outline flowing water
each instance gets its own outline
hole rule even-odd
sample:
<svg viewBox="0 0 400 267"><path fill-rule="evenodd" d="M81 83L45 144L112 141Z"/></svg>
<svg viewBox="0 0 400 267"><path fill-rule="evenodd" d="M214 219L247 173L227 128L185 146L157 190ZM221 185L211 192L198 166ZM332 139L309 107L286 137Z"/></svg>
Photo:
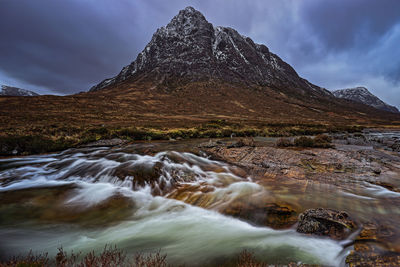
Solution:
<svg viewBox="0 0 400 267"><path fill-rule="evenodd" d="M163 254L167 254L169 262L189 266L213 265L233 258L245 249L253 251L257 257L270 263L304 262L337 266L343 264L348 251L344 246L346 241L339 242L326 238L313 237L297 233L293 227L277 230L235 217L224 215L226 209L233 203L249 201L253 199L274 199L307 207L323 200L327 203L339 203L339 207L353 202L354 206L376 202L380 190L376 188L369 193L364 190L362 195L352 192L337 192L326 196L326 188L313 187L313 197L297 186L286 183L261 185L240 168L188 152L194 143L188 142L182 145L166 143L151 144L143 143L116 149L102 147L74 149L54 154L0 159L0 253L2 258L27 252L31 249L35 252L47 252L53 256L61 245L65 251L81 251L102 250L105 244L114 244L129 254L159 251Z"/></svg>

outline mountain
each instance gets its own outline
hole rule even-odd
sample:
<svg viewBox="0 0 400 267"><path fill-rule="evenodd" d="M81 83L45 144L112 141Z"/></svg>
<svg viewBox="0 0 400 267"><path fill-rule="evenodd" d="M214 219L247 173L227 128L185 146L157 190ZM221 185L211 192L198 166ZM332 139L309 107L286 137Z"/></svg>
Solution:
<svg viewBox="0 0 400 267"><path fill-rule="evenodd" d="M342 98L350 100L368 105L380 110L387 111L395 113L398 113L399 111L396 107L389 105L371 93L367 88L363 87L355 87L357 88L352 88L337 90L333 91L334 96L340 98Z"/></svg>
<svg viewBox="0 0 400 267"><path fill-rule="evenodd" d="M27 90L14 87L6 86L7 85L2 85L1 88L0 95L11 96L36 96L40 95L32 91Z"/></svg>
<svg viewBox="0 0 400 267"><path fill-rule="evenodd" d="M0 133L8 133L12 124L12 133L30 133L44 129L48 132L58 132L54 129L60 129L61 136L75 135L81 131L98 128L120 129L128 127L148 128L160 130L181 129L201 129L205 131L213 127L236 127L243 130L256 128L268 131L267 127L312 127L316 125L333 126L365 125L369 126L390 125L400 125L400 114L387 112L359 103L335 97L332 93L301 78L292 67L270 51L265 45L257 44L230 28L216 27L209 23L201 13L189 6L177 14L168 25L157 30L141 53L115 77L102 81L88 92L65 96L44 95L35 97L0 97Z"/></svg>
<svg viewBox="0 0 400 267"><path fill-rule="evenodd" d="M239 34L235 29L224 27L215 27L198 11L191 7L187 7L176 15L167 26L158 29L144 49L131 64L123 68L117 76L105 80L91 88L91 92L114 86L127 81L132 82L144 79L154 81L157 86L168 86L172 84L199 81L217 80L232 83L240 83L250 85L267 86L273 88L295 88L296 93L314 95L330 95L330 92L312 84L298 76L295 70L275 54L271 53L265 45L255 43L249 38Z"/></svg>

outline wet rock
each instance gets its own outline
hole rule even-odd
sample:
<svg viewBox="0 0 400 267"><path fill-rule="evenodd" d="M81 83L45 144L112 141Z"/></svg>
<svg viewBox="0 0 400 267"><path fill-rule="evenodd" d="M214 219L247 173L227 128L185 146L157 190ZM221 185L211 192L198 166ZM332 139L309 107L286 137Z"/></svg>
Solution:
<svg viewBox="0 0 400 267"><path fill-rule="evenodd" d="M362 228L362 229L356 239L356 241L372 241L370 240L376 241L380 241L385 240L394 236L394 229L392 229L392 227L384 225L379 225L372 223L365 223Z"/></svg>
<svg viewBox="0 0 400 267"><path fill-rule="evenodd" d="M370 143L365 140L364 138L356 137L348 137L346 141L347 145L353 145L362 146L366 146L370 144Z"/></svg>
<svg viewBox="0 0 400 267"><path fill-rule="evenodd" d="M303 151L300 153L314 157L317 156L316 154L311 151L306 150L304 151Z"/></svg>
<svg viewBox="0 0 400 267"><path fill-rule="evenodd" d="M390 250L383 245L395 237L394 229L391 226L379 225L370 222L363 225L363 227L356 239L354 243L354 248L346 258L346 262L350 267L359 266L400 266L400 253Z"/></svg>
<svg viewBox="0 0 400 267"><path fill-rule="evenodd" d="M346 258L346 263L349 267L353 267L376 266L383 266L387 267L394 266L400 266L400 254L395 252L386 252L385 254L381 255L380 253L372 252L368 253L368 254L352 251L350 255Z"/></svg>
<svg viewBox="0 0 400 267"><path fill-rule="evenodd" d="M393 151L397 152L400 152L400 142L398 141L397 141L390 147Z"/></svg>
<svg viewBox="0 0 400 267"><path fill-rule="evenodd" d="M104 139L84 145L83 147L109 147L122 145L127 143L128 142L127 140L123 140L118 138L114 138L112 139Z"/></svg>
<svg viewBox="0 0 400 267"><path fill-rule="evenodd" d="M147 185L151 185L152 187L157 186L162 190L164 185L162 183L158 183L159 179L162 174L162 168L163 166L161 162L157 162L154 164L137 164L133 166L128 162L117 167L113 175L119 178L119 179L124 180L128 177L133 177L133 185L134 189Z"/></svg>
<svg viewBox="0 0 400 267"><path fill-rule="evenodd" d="M242 138L237 141L231 143L227 145L227 148L238 148L247 146L251 147L255 147L255 143L253 138Z"/></svg>
<svg viewBox="0 0 400 267"><path fill-rule="evenodd" d="M271 163L267 162L268 161L264 161L260 163L262 164L261 165L262 167L267 169L271 167Z"/></svg>
<svg viewBox="0 0 400 267"><path fill-rule="evenodd" d="M387 189L388 190L395 192L400 193L400 188L399 188L392 184L386 183L388 182L380 181L368 181L369 183L383 187Z"/></svg>
<svg viewBox="0 0 400 267"><path fill-rule="evenodd" d="M352 220L346 212L329 209L318 208L316 209L311 209L307 210L299 216L299 223L297 227L297 232L317 235L328 236L334 239L339 240L346 239L357 226L356 222Z"/></svg>
<svg viewBox="0 0 400 267"><path fill-rule="evenodd" d="M214 141L210 139L209 141L201 144L197 147L206 149L209 148L216 148L216 147L220 148L229 149L234 148L251 147L255 147L255 142L253 138L240 138L242 139L227 142L219 141L221 140Z"/></svg>
<svg viewBox="0 0 400 267"><path fill-rule="evenodd" d="M104 200L98 203L91 203L90 206L87 202L77 201L71 201L75 193L75 190L80 190L78 186L70 184L68 185L34 188L30 188L14 191L6 191L0 193L0 227L9 226L15 223L15 218L22 218L26 221L36 221L40 224L62 224L66 223L71 224L75 224L86 227L101 227L118 223L130 217L136 208L135 204L130 197L126 197L120 194L115 194Z"/></svg>
<svg viewBox="0 0 400 267"><path fill-rule="evenodd" d="M219 146L208 148L203 148L203 151L213 159L227 162L245 169L248 173L254 177L295 177L297 180L304 179L327 183L345 187L349 186L347 182L355 177L369 177L373 174L378 175L380 169L382 174L391 171L396 171L400 158L379 150L371 148L367 150L363 147L356 146L340 145L333 149L309 149L305 150L287 149L280 149L275 147L265 146L260 146L252 147L248 146L228 148L226 145L217 145ZM390 170L391 166L393 166L393 170Z"/></svg>
<svg viewBox="0 0 400 267"><path fill-rule="evenodd" d="M381 174L381 172L382 172L380 168L375 167L375 168L372 169L373 173L377 175Z"/></svg>
<svg viewBox="0 0 400 267"><path fill-rule="evenodd" d="M222 142L220 141L213 141L211 138L208 142L202 143L197 147L202 148L211 148L218 147L222 145Z"/></svg>

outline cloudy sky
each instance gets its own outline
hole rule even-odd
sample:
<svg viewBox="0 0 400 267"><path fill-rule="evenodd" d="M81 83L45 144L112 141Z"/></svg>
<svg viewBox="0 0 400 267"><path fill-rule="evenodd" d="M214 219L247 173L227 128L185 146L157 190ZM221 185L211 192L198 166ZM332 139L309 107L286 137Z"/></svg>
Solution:
<svg viewBox="0 0 400 267"><path fill-rule="evenodd" d="M149 41L156 29L167 24L178 11L189 5L201 11L213 25L229 26L250 37L256 42L263 43L295 68L300 75L316 84L329 89L335 89L358 86L365 86L388 103L400 106L400 0L394 0L255 0L251 1L235 0L62 0L0 0L0 83L34 90L40 93L69 94L87 90L93 85L106 78L111 77L118 73L122 67L130 63Z"/></svg>

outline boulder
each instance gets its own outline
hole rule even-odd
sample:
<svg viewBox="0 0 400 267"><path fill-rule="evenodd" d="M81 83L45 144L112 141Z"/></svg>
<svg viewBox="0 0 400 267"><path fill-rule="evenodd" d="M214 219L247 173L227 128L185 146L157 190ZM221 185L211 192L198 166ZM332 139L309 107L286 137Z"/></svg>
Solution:
<svg viewBox="0 0 400 267"><path fill-rule="evenodd" d="M343 211L338 211L330 209L316 208L318 209L310 209L300 214L299 219L299 223L297 227L297 232L324 236L328 236L333 239L340 240L344 239L350 235L357 227L357 223L349 217L347 213Z"/></svg>

